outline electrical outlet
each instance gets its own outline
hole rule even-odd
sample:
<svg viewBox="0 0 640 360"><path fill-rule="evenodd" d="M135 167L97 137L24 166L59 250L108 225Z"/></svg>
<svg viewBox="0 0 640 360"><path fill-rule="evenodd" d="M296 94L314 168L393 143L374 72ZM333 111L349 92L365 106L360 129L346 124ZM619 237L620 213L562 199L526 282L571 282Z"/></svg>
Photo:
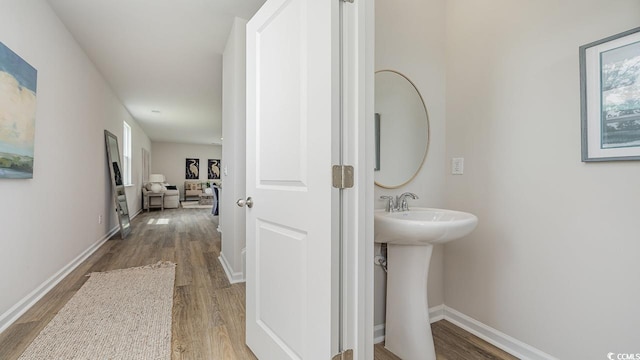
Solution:
<svg viewBox="0 0 640 360"><path fill-rule="evenodd" d="M103 222L103 217L101 213L98 217L98 224L102 224Z"/></svg>
<svg viewBox="0 0 640 360"><path fill-rule="evenodd" d="M454 175L462 175L464 172L464 158L452 158L451 169L451 173Z"/></svg>

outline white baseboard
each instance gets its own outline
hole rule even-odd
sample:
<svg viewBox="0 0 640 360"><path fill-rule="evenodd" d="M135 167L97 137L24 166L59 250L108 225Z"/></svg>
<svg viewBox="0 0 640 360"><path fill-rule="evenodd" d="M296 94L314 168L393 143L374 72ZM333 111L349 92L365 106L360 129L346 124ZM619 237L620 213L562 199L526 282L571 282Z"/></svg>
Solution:
<svg viewBox="0 0 640 360"><path fill-rule="evenodd" d="M429 308L429 314L430 324L440 320L444 319L444 312L445 306L442 304ZM385 323L379 324L374 326L374 344L376 344L384 341L385 337Z"/></svg>
<svg viewBox="0 0 640 360"><path fill-rule="evenodd" d="M243 273L241 272L233 272L231 267L228 262L223 253L222 252L218 258L226 274L228 279L231 284L244 282L246 281Z"/></svg>
<svg viewBox="0 0 640 360"><path fill-rule="evenodd" d="M469 332L505 351L523 360L556 360L558 359L512 337L499 331L468 316L450 307L444 306L444 319Z"/></svg>
<svg viewBox="0 0 640 360"><path fill-rule="evenodd" d="M429 308L429 312L430 324L444 319L497 347L523 360L558 360L558 359L516 339L497 330L474 319L452 308L443 304ZM374 325L374 344L383 342L385 338L385 324Z"/></svg>
<svg viewBox="0 0 640 360"><path fill-rule="evenodd" d="M0 334L4 331L29 309L34 305L45 295L72 271L104 244L108 239L119 231L119 227L115 227L107 234L88 248L69 263L35 289L29 294L0 316Z"/></svg>
<svg viewBox="0 0 640 360"><path fill-rule="evenodd" d="M130 217L131 221L132 220L144 210L142 208L140 209L131 216Z"/></svg>
<svg viewBox="0 0 640 360"><path fill-rule="evenodd" d="M385 324L374 325L374 333L373 337L374 337L373 343L376 344L383 342L385 338Z"/></svg>
<svg viewBox="0 0 640 360"><path fill-rule="evenodd" d="M429 315L430 323L432 323L445 319L445 304L441 304L436 306L429 308Z"/></svg>

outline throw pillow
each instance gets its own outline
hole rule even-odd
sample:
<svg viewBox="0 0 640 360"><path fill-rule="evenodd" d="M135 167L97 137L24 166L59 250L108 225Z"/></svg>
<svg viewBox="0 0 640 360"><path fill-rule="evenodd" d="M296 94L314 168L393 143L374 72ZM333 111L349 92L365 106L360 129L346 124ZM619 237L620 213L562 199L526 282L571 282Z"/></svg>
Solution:
<svg viewBox="0 0 640 360"><path fill-rule="evenodd" d="M177 190L177 186L172 185L168 185L167 187L166 185L166 189L169 190Z"/></svg>

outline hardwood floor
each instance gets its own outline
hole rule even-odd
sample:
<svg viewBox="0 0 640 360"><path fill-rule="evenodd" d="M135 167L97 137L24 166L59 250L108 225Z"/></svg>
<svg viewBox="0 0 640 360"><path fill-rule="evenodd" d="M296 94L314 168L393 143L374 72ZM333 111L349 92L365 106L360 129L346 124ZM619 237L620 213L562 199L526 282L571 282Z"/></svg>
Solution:
<svg viewBox="0 0 640 360"><path fill-rule="evenodd" d="M232 360L257 359L245 345L245 289L244 284L230 284L218 260L220 249L220 238L216 230L217 222L207 209L168 209L163 212L156 211L140 213L132 222L132 233L127 239L121 240L118 234L108 241L4 332L0 334L0 360L16 360L35 337L84 283L87 279L86 274L93 272L147 265L162 260L177 262L174 298L172 336L172 359ZM439 360L463 359L515 359L468 333L448 323L440 321L432 326ZM399 359L378 344L375 349L375 360ZM159 218L168 220L166 224L158 223Z"/></svg>
<svg viewBox="0 0 640 360"><path fill-rule="evenodd" d="M445 320L442 320L431 324L437 360L517 360L517 358L492 345L472 334ZM374 353L374 360L395 360L401 359L384 348L384 343L375 344Z"/></svg>
<svg viewBox="0 0 640 360"><path fill-rule="evenodd" d="M244 284L230 284L219 262L220 238L216 230L217 222L208 209L168 209L163 212L155 211L140 213L132 222L132 233L124 240L119 239L119 234L109 240L95 253L68 276L15 323L0 335L0 359L17 359L35 337L85 282L87 273L146 265L162 260L177 262L174 298L172 336L172 359L256 359L244 343ZM168 224L159 224L158 219L168 219Z"/></svg>

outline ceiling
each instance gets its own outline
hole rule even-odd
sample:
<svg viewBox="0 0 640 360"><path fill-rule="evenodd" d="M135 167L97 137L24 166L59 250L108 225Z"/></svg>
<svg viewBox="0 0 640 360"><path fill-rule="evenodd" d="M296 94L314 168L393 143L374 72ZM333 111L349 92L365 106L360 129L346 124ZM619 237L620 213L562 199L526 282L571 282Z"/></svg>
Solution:
<svg viewBox="0 0 640 360"><path fill-rule="evenodd" d="M222 53L235 16L249 20L266 0L47 0L52 8L110 85L130 113L137 121L152 141L161 141L203 144L221 143L222 93Z"/></svg>

